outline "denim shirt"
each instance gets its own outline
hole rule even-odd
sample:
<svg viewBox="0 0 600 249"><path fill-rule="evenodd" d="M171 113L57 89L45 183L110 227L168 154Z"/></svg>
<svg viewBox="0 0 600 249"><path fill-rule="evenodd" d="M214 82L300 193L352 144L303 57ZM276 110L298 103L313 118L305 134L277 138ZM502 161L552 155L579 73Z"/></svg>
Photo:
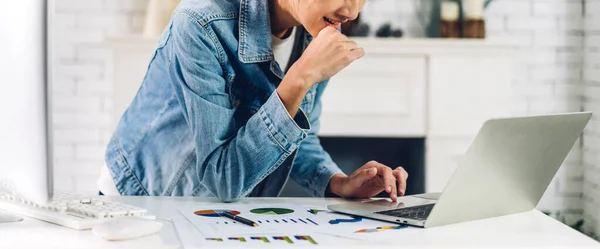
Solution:
<svg viewBox="0 0 600 249"><path fill-rule="evenodd" d="M138 93L122 117L108 145L105 158L118 191L123 195L192 196L215 197L228 202L247 196L277 197L289 177L316 197L324 196L330 178L341 171L323 149L317 136L321 111L321 96L328 82L318 83L307 93L296 116L291 118L275 90L285 76L272 54L269 8L267 0L184 0L175 11L169 25L162 35ZM303 32L304 39L297 39L303 51L312 39L308 33Z"/></svg>

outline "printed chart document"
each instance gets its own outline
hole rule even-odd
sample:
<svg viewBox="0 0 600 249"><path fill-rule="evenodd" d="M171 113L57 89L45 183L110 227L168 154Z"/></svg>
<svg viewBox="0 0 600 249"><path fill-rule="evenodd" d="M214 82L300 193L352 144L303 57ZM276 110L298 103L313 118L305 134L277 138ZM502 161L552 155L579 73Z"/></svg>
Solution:
<svg viewBox="0 0 600 249"><path fill-rule="evenodd" d="M320 225L315 216L305 210L285 205L256 206L250 205L238 205L230 207L227 205L210 205L212 206L192 207L179 208L179 212L191 222L205 237L210 238L235 236L244 235L285 235L296 234L309 231L312 232L318 231ZM231 212L231 213L253 221L259 225L258 227L249 226L232 220L221 215L224 212Z"/></svg>
<svg viewBox="0 0 600 249"><path fill-rule="evenodd" d="M272 234L254 235L235 235L219 237L206 237L196 229L194 225L183 216L175 216L172 220L179 238L185 249L214 248L238 248L241 246L244 248L264 248L299 247L304 248L322 245L335 245L337 244L330 236L318 234L309 235L302 233L298 235L276 235ZM230 234L236 234L234 231Z"/></svg>
<svg viewBox="0 0 600 249"><path fill-rule="evenodd" d="M290 245L301 244L307 242L312 245L325 244L327 239L333 236L345 238L349 241L375 241L395 237L394 233L401 232L412 229L402 225L346 215L330 211L324 207L302 206L286 204L253 205L241 204L227 204L211 204L180 207L179 211L198 232L202 234L202 239L210 242L221 243L234 241L245 243L260 241L264 243L270 243L283 241ZM222 216L222 212L230 212L255 222L260 226L254 227L239 223Z"/></svg>

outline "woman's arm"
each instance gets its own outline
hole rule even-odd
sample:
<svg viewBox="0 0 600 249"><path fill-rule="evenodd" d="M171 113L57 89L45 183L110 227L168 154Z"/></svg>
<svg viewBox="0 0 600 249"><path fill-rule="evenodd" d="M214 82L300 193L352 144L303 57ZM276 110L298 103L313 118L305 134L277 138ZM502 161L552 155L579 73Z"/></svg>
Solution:
<svg viewBox="0 0 600 249"><path fill-rule="evenodd" d="M291 116L295 116L305 95L311 87L330 78L356 60L364 56L364 50L358 46L356 42L352 41L332 27L327 27L320 32L313 40L296 63L291 66L277 90L277 91L288 112Z"/></svg>
<svg viewBox="0 0 600 249"><path fill-rule="evenodd" d="M233 116L235 111L226 88L226 75L222 67L226 53L211 39L215 37L210 27L204 27L193 17L183 12L174 14L169 45L173 52L169 67L172 83L195 140L198 176L201 183L216 196L224 201L235 201L249 194L258 183L272 172L288 157L293 153L307 136L309 125L307 118L302 114L297 114L293 120L277 93L273 93L266 103L247 122L245 126L236 131Z"/></svg>

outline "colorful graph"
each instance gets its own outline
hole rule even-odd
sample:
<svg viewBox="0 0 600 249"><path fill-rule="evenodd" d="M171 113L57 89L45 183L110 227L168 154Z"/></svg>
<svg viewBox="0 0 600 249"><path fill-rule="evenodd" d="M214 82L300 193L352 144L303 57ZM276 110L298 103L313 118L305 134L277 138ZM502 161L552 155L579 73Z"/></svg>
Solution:
<svg viewBox="0 0 600 249"><path fill-rule="evenodd" d="M312 209L308 209L310 210L306 210L310 213L316 215L320 212L326 212L329 210L324 210Z"/></svg>
<svg viewBox="0 0 600 249"><path fill-rule="evenodd" d="M379 227L372 229L361 229L354 232L355 233L367 233L382 232L388 230L397 230L409 227L405 225L401 225L399 226L385 226Z"/></svg>
<svg viewBox="0 0 600 249"><path fill-rule="evenodd" d="M234 240L242 242L247 242L245 238L243 237L232 237L228 238L230 240Z"/></svg>
<svg viewBox="0 0 600 249"><path fill-rule="evenodd" d="M298 240L311 242L309 243L316 245L317 243L316 241L311 238L313 237L307 236L300 236L297 235L294 237Z"/></svg>
<svg viewBox="0 0 600 249"><path fill-rule="evenodd" d="M293 241L287 236L273 236L273 239L276 240L280 240L288 242L289 244L293 244Z"/></svg>
<svg viewBox="0 0 600 249"><path fill-rule="evenodd" d="M317 241L310 236L304 235L297 235L293 236L274 236L272 237L274 241L284 241L288 244L294 244L294 239L299 243L301 243L297 241L305 241L313 245L318 245ZM252 236L250 237L230 237L225 239L221 238L206 238L207 241L223 242L226 240L232 241L247 242L250 240L253 241L261 241L265 243L272 243L268 237L260 236Z"/></svg>
<svg viewBox="0 0 600 249"><path fill-rule="evenodd" d="M239 211L231 210L197 210L199 211L195 211L194 214L197 215L205 217L219 217L223 216L221 214L225 212L230 212L234 215L239 215L240 213Z"/></svg>
<svg viewBox="0 0 600 249"><path fill-rule="evenodd" d="M265 215L281 215L294 213L294 210L283 208L256 208L258 209L254 209L250 210L251 213Z"/></svg>
<svg viewBox="0 0 600 249"><path fill-rule="evenodd" d="M314 220L310 218L289 218L285 219L280 219L258 220L254 220L256 223L261 224L268 225L266 224L277 225L277 224L282 225L314 225L318 226L319 224ZM216 225L227 225L238 224L237 222L233 221L224 221L220 220L213 223Z"/></svg>
<svg viewBox="0 0 600 249"><path fill-rule="evenodd" d="M356 218L348 219L340 219L330 220L329 223L333 225L343 223L355 223L363 221L361 217L354 217Z"/></svg>
<svg viewBox="0 0 600 249"><path fill-rule="evenodd" d="M270 242L267 237L251 237L251 240L260 240L266 243L270 243Z"/></svg>

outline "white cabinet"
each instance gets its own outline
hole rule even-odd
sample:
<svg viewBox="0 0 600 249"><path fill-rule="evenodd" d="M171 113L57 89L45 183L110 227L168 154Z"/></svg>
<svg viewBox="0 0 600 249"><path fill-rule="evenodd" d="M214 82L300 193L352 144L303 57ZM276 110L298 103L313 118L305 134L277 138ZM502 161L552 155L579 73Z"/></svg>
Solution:
<svg viewBox="0 0 600 249"><path fill-rule="evenodd" d="M426 143L426 191L442 191L461 157L485 120L495 117L509 116L514 48L510 45L480 40L380 39L356 39L359 45L365 48L366 55L332 78L323 98L323 107L321 136L362 137L426 138ZM144 76L147 65L154 51L157 40L138 38L111 39L115 59L113 68L115 96L113 101L114 113L114 123L116 123L133 98Z"/></svg>
<svg viewBox="0 0 600 249"><path fill-rule="evenodd" d="M322 98L323 108L320 136L393 137L420 137L426 134L425 124L426 118L425 96L426 84L426 56L415 56L399 57L392 54L380 53L370 53L347 68L343 72L332 78Z"/></svg>
<svg viewBox="0 0 600 249"><path fill-rule="evenodd" d="M512 79L510 58L494 56L470 55L452 56L446 55L432 56L429 61L429 115L430 125L428 129L428 136L471 136L479 129L480 125L489 118L495 116L509 116L510 92L510 83Z"/></svg>

